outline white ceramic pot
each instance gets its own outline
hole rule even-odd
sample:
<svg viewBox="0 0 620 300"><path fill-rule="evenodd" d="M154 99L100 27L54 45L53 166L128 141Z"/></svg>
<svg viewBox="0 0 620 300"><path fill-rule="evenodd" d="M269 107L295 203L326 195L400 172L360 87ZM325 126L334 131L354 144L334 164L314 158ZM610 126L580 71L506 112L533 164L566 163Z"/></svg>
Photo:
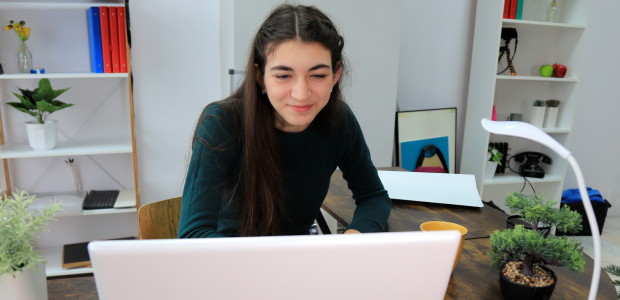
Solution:
<svg viewBox="0 0 620 300"><path fill-rule="evenodd" d="M544 124L544 128L555 128L556 126L557 118L559 110L559 107L547 107L546 110L546 114Z"/></svg>
<svg viewBox="0 0 620 300"><path fill-rule="evenodd" d="M543 122L544 120L546 107L540 107L532 106L532 108L530 116L530 123L535 126L541 128L543 127Z"/></svg>
<svg viewBox="0 0 620 300"><path fill-rule="evenodd" d="M38 121L34 121L26 122L26 128L30 147L36 150L48 150L52 149L56 146L57 142L57 135L58 121L54 120L46 120L44 124L40 124Z"/></svg>
<svg viewBox="0 0 620 300"><path fill-rule="evenodd" d="M47 285L45 268L45 264L40 264L39 269L35 268L30 268L18 273L15 277L6 274L2 276L0 286L0 300L48 300L47 289Z"/></svg>
<svg viewBox="0 0 620 300"><path fill-rule="evenodd" d="M497 162L489 161L487 159L486 163L485 176L485 181L489 181L492 180L495 174L498 164Z"/></svg>

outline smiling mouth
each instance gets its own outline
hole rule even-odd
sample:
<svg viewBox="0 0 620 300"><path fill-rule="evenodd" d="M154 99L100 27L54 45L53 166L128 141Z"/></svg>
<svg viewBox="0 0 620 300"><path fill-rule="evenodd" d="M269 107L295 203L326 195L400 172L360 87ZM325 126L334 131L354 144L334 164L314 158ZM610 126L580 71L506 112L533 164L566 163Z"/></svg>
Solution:
<svg viewBox="0 0 620 300"><path fill-rule="evenodd" d="M296 106L288 105L288 107L289 107L296 112L300 112L301 113L309 111L310 109L313 105Z"/></svg>

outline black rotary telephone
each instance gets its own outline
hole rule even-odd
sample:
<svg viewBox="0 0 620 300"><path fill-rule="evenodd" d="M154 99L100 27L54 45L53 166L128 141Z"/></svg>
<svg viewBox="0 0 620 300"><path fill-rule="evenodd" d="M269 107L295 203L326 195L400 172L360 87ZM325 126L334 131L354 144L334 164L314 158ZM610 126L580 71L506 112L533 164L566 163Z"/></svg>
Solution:
<svg viewBox="0 0 620 300"><path fill-rule="evenodd" d="M543 163L550 164L552 163L552 159L548 156L544 154L537 152L523 152L513 156L518 163L522 163L519 169L519 175L526 177L542 178L545 176L545 172L541 165L541 158ZM522 162L527 159L525 163Z"/></svg>

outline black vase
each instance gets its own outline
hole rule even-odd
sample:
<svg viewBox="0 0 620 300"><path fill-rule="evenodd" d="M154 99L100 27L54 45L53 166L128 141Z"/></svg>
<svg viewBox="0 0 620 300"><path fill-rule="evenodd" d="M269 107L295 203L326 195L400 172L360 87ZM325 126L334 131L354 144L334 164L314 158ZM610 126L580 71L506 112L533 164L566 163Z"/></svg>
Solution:
<svg viewBox="0 0 620 300"><path fill-rule="evenodd" d="M503 270L505 266L504 264L500 270L500 286L503 297L506 300L546 300L550 299L557 283L557 275L551 270L544 266L539 266L553 276L554 281L551 285L544 287L533 287L527 286L513 282L503 274L502 270Z"/></svg>

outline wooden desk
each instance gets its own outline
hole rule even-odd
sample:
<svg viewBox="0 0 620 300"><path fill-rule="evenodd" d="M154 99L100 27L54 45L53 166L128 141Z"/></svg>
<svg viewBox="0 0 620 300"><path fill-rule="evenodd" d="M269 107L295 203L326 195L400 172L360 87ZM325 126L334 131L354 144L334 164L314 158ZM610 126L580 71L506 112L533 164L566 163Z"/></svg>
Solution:
<svg viewBox="0 0 620 300"><path fill-rule="evenodd" d="M445 299L486 299L491 300L502 299L499 281L499 270L492 268L487 253L490 249L490 239L484 239L466 240L458 266L453 272L448 288ZM563 267L550 267L558 277L558 282L550 299L587 299L592 277L593 260L585 254L585 271L581 273L575 273ZM609 276L602 270L597 299L617 299L615 287Z"/></svg>
<svg viewBox="0 0 620 300"><path fill-rule="evenodd" d="M480 208L472 208L394 200L387 231L418 231L420 224L426 221L437 220L455 222L467 227L469 231L459 264L452 274L445 299L502 299L499 283L499 270L490 267L490 262L487 252L490 248L490 243L488 237L493 230L504 229L506 215L497 210L487 206ZM565 268L553 268L558 276L558 282L551 299L587 299L592 273L593 260L586 255L585 273L575 273ZM328 195L322 207L344 225L348 225L351 221L355 207L354 202L340 171L336 171L332 177ZM93 275L87 276L56 279L48 279L48 290L49 300L62 299L98 299ZM616 299L615 286L603 270L601 277L597 299Z"/></svg>
<svg viewBox="0 0 620 300"><path fill-rule="evenodd" d="M422 223L429 221L445 221L460 224L468 229L467 239L473 239L487 237L495 230L505 229L507 215L498 210L488 206L480 208L459 206L397 200L393 200L391 214L388 220L386 231L392 232L411 231L419 231ZM343 225L347 226L352 220L354 211L356 207L351 191L349 190L340 170L336 170L332 176L328 194L324 201L322 208ZM382 168L384 169L403 170L400 168Z"/></svg>
<svg viewBox="0 0 620 300"><path fill-rule="evenodd" d="M466 240L459 264L452 274L445 299L484 299L493 300L502 299L499 283L499 270L490 267L490 259L486 253L490 248L489 239ZM584 273L575 273L565 268L552 267L558 277L558 282L551 299L587 299L592 273L593 260L587 254L585 258L586 264ZM54 279L48 279L48 292L49 300L64 299L98 299L93 275L86 275L81 277ZM601 277L597 299L616 300L615 288L609 276L604 271Z"/></svg>

